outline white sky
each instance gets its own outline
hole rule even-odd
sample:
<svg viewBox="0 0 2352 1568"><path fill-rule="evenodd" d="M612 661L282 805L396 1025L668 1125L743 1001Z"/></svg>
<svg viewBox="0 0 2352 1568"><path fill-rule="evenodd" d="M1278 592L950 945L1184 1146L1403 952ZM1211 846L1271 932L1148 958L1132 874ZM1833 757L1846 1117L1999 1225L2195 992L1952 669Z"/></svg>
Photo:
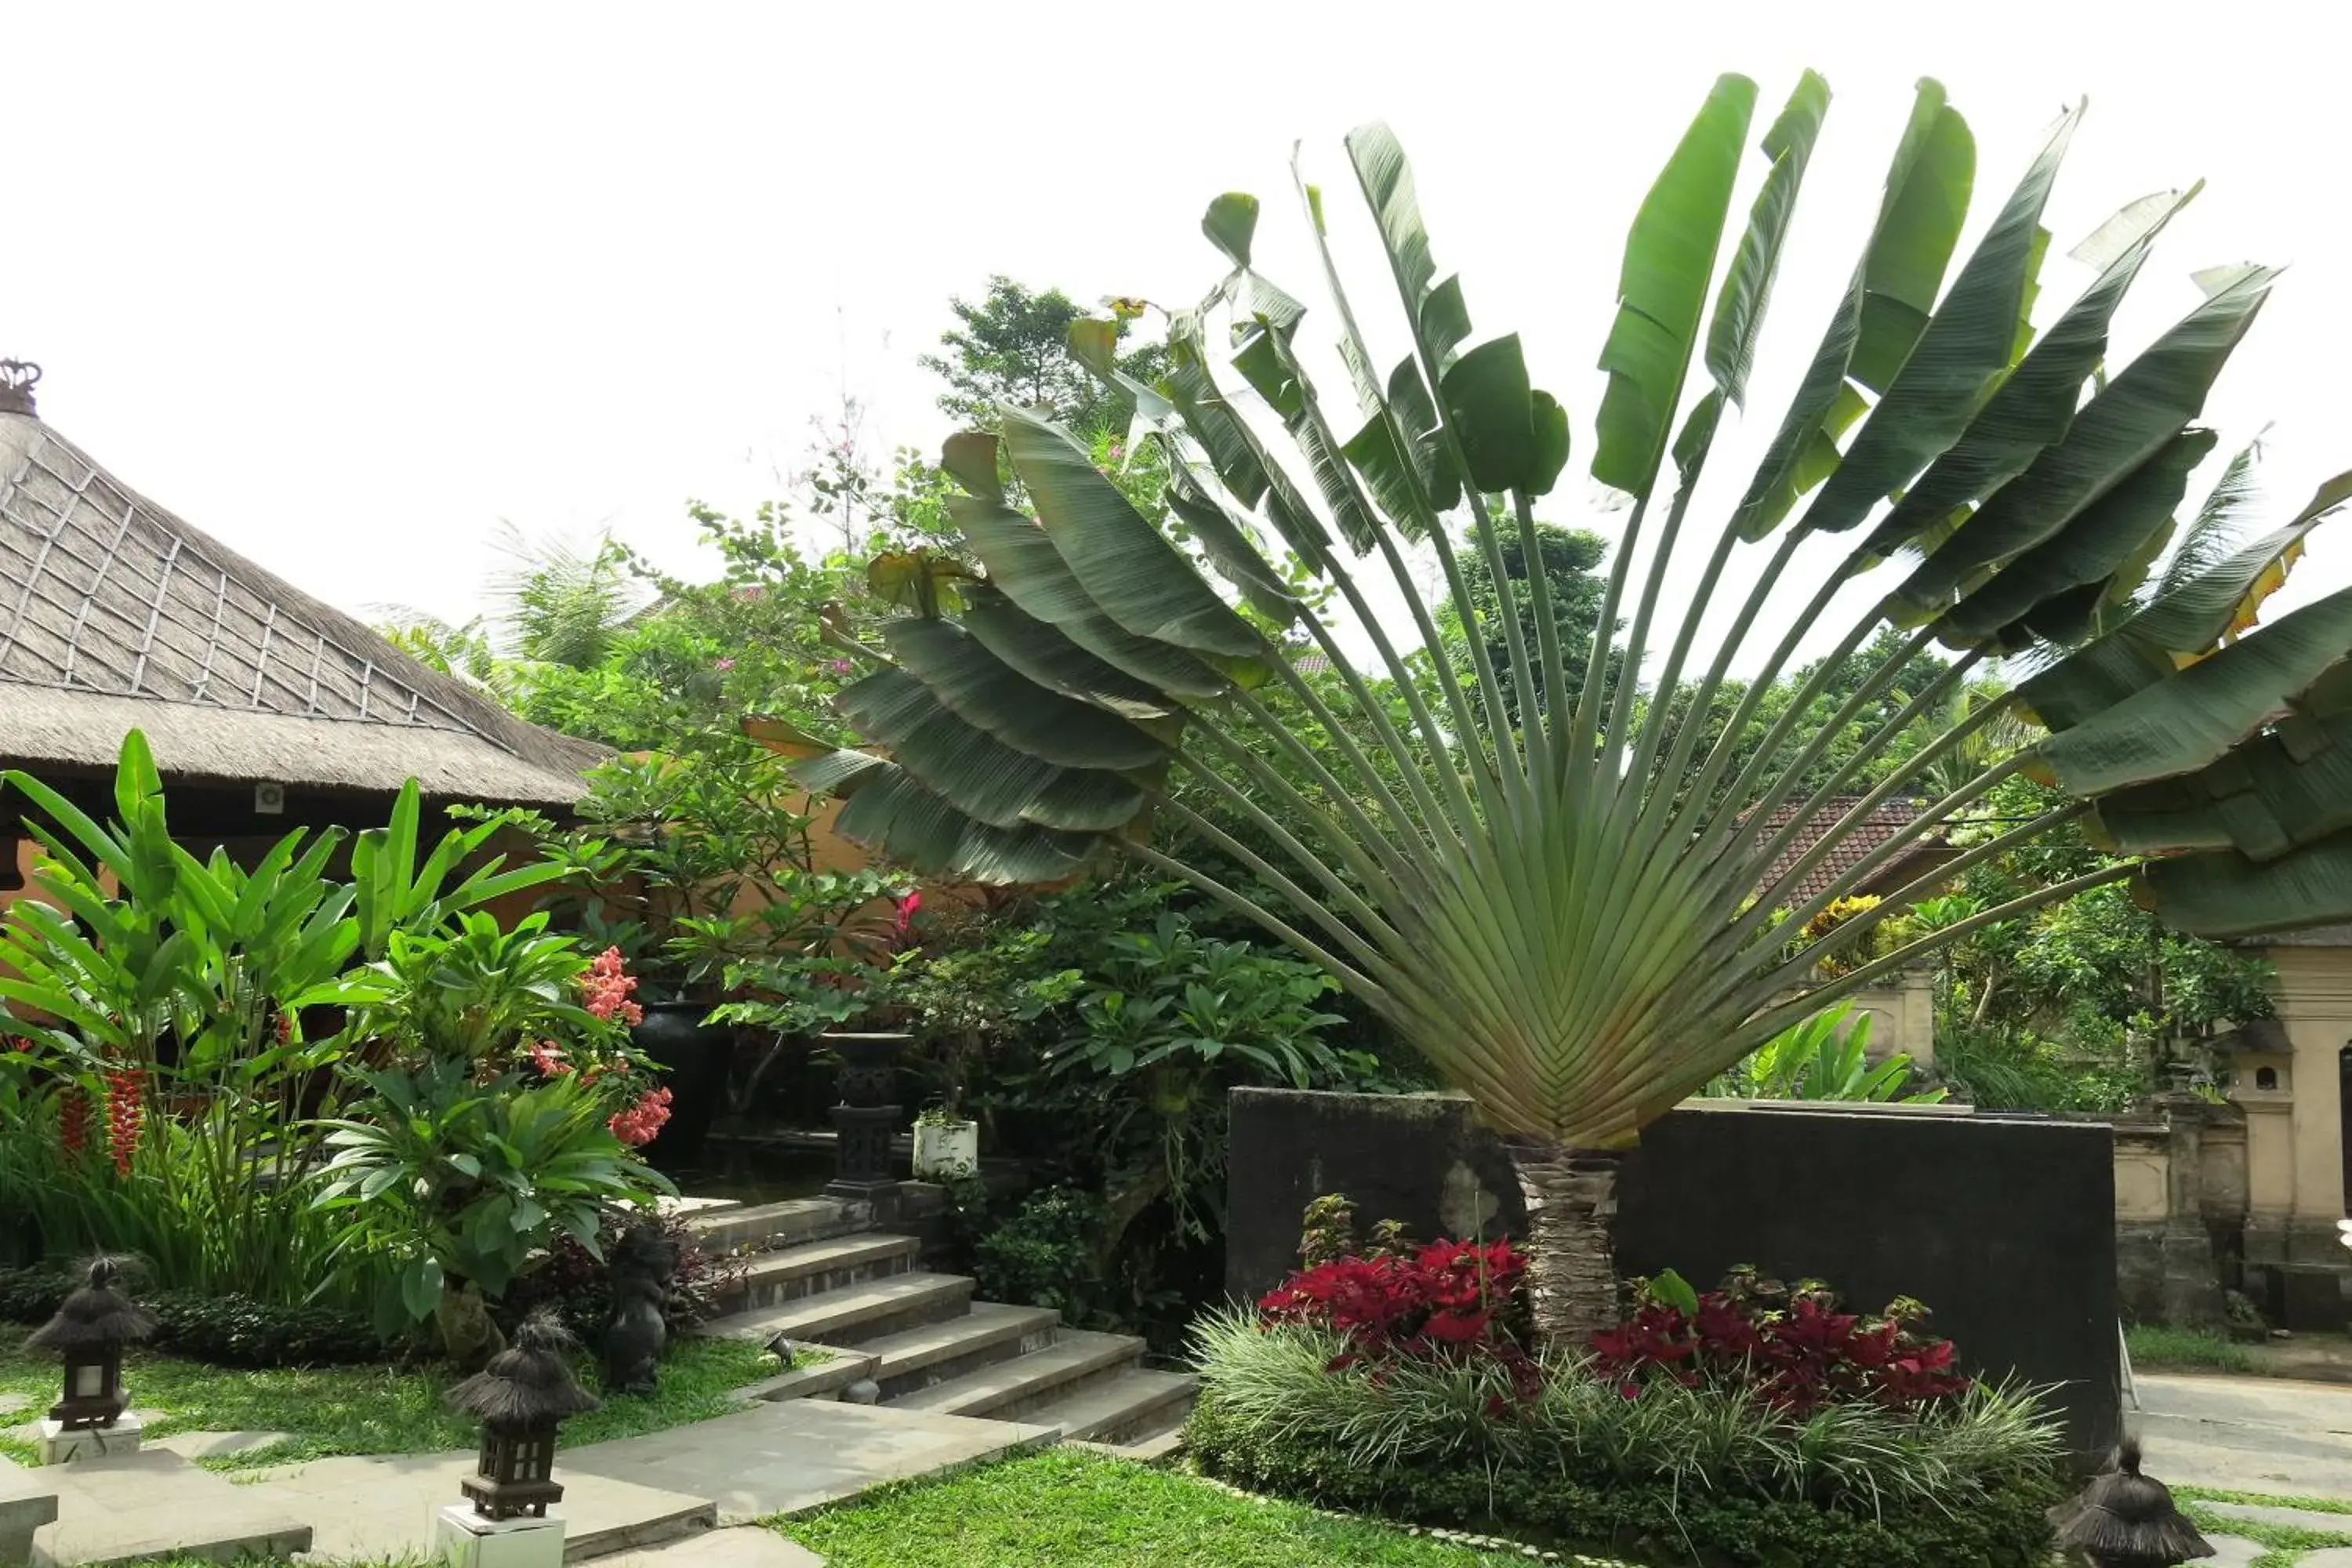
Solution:
<svg viewBox="0 0 2352 1568"><path fill-rule="evenodd" d="M2092 100L2048 217L2056 237L2039 316L2046 321L2088 279L2060 254L2129 198L2205 176L2210 187L2172 226L2118 325L2119 349L2138 346L2195 302L2190 270L2244 258L2294 264L2207 409L2230 448L2271 421L2269 493L2285 510L2352 458L2352 210L2337 195L2351 144L2323 13L2257 5L2158 15L2057 0L1831 13L1746 4L1632 7L1189 3L1180 7L734 5L121 5L80 1L4 14L16 198L0 263L0 353L43 363L42 414L142 491L308 589L356 612L396 601L460 619L476 609L501 518L533 534L613 531L676 565L692 563L686 497L748 509L801 458L812 420L855 393L879 443L933 446L948 427L915 361L992 271L1072 292L1192 301L1222 268L1195 226L1209 197L1239 187L1265 198L1259 260L1313 308L1320 300L1286 174L1295 137L1348 224L1361 224L1337 139L1361 119L1389 118L1414 158L1442 269L1461 269L1479 336L1515 328L1580 428L1570 475L1582 474L1623 231L1645 185L1719 69L1758 78L1759 133L1805 64L1822 70L1838 94L1807 185L1742 431L1717 449L1715 494L1737 489L1777 421L1860 244L1915 77L1939 76L1979 139L1972 243L2063 101ZM2351 532L2315 552L2293 596L2352 583ZM1387 300L1381 272L1357 272L1358 309Z"/></svg>

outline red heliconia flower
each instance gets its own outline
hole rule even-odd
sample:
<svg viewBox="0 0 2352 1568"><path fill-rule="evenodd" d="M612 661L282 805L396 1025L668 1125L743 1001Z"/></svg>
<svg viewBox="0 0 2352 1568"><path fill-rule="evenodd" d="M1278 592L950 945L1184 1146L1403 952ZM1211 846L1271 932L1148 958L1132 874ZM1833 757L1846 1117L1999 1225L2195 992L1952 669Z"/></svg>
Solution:
<svg viewBox="0 0 2352 1568"><path fill-rule="evenodd" d="M79 1156L88 1147L89 1102L84 1092L77 1087L65 1089L60 1096L60 1137L64 1152L68 1157Z"/></svg>
<svg viewBox="0 0 2352 1568"><path fill-rule="evenodd" d="M911 889L896 899L896 910L893 921L894 935L902 942L908 935L913 917L919 912L922 905L920 890Z"/></svg>
<svg viewBox="0 0 2352 1568"><path fill-rule="evenodd" d="M623 1142L632 1147L640 1147L653 1141L670 1117L672 1094L667 1087L651 1089L635 1104L609 1118L608 1127Z"/></svg>
<svg viewBox="0 0 2352 1568"><path fill-rule="evenodd" d="M583 1008L601 1021L616 1019L631 1028L643 1022L642 1005L630 999L639 982L625 972L623 956L616 946L608 948L593 961L580 981Z"/></svg>
<svg viewBox="0 0 2352 1568"><path fill-rule="evenodd" d="M143 1127L143 1098L145 1073L138 1068L123 1067L105 1072L109 1149L118 1173L128 1176Z"/></svg>

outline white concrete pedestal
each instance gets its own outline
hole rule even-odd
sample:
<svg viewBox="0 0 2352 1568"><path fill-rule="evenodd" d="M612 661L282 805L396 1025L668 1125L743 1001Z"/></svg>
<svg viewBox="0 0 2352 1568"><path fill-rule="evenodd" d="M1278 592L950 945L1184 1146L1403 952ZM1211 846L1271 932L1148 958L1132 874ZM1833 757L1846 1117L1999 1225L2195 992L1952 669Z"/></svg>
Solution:
<svg viewBox="0 0 2352 1568"><path fill-rule="evenodd" d="M143 1437L143 1421L135 1414L127 1412L108 1427L68 1429L53 1418L40 1421L37 1441L37 1463L43 1466L67 1464L82 1458L118 1457L140 1452Z"/></svg>
<svg viewBox="0 0 2352 1568"><path fill-rule="evenodd" d="M492 1521L477 1514L469 1503L446 1506L436 1517L436 1552L449 1568L562 1568L564 1558L564 1521L557 1516Z"/></svg>

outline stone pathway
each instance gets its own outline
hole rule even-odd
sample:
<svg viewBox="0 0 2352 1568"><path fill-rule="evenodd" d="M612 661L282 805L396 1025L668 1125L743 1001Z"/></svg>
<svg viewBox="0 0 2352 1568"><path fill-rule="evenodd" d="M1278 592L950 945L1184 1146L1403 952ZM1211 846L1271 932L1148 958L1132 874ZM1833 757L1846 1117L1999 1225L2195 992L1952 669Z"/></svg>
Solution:
<svg viewBox="0 0 2352 1568"><path fill-rule="evenodd" d="M288 1554L310 1549L314 1534L304 1515L289 1510L278 1500L232 1484L174 1453L152 1448L137 1453L84 1459L22 1473L17 1477L56 1495L57 1521L36 1531L37 1560L59 1567L123 1562L181 1552L227 1562L239 1555Z"/></svg>
<svg viewBox="0 0 2352 1568"><path fill-rule="evenodd" d="M2170 1483L2265 1494L2352 1499L2352 1388L2282 1380L2148 1374L2137 1379L2141 1410L2126 1414L2126 1425L2140 1435L2148 1472Z"/></svg>
<svg viewBox="0 0 2352 1568"><path fill-rule="evenodd" d="M2352 1500L2352 1387L2278 1379L2145 1374L2136 1379L2141 1410L2126 1414L2126 1425L2140 1436L2147 1472L2170 1484L2264 1494ZM2352 1515L2283 1507L2209 1503L2199 1506L2218 1517L2352 1535ZM2217 1568L2245 1568L2266 1550L2251 1541L2207 1531L2218 1555L2207 1561ZM2327 1548L2295 1558L2295 1568L2352 1568L2352 1548Z"/></svg>
<svg viewBox="0 0 2352 1568"><path fill-rule="evenodd" d="M890 1481L930 1476L1051 1444L1057 1435L1054 1427L804 1399L769 1405L688 1426L592 1446L558 1457L559 1474L632 1478L714 1499L722 1521L739 1521L801 1511L848 1498Z"/></svg>

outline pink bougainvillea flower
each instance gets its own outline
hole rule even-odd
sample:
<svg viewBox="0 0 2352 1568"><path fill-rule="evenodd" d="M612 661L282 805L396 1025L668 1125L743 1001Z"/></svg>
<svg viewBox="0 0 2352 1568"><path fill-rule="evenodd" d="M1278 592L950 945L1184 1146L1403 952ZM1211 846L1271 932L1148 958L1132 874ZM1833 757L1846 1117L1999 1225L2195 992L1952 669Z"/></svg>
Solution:
<svg viewBox="0 0 2352 1568"><path fill-rule="evenodd" d="M731 658L722 658L715 662L713 668L721 672L730 671L736 667L736 661Z"/></svg>
<svg viewBox="0 0 2352 1568"><path fill-rule="evenodd" d="M533 1065L543 1078L552 1078L570 1074L573 1069L560 1047L553 1041L541 1041L530 1046L528 1054Z"/></svg>

